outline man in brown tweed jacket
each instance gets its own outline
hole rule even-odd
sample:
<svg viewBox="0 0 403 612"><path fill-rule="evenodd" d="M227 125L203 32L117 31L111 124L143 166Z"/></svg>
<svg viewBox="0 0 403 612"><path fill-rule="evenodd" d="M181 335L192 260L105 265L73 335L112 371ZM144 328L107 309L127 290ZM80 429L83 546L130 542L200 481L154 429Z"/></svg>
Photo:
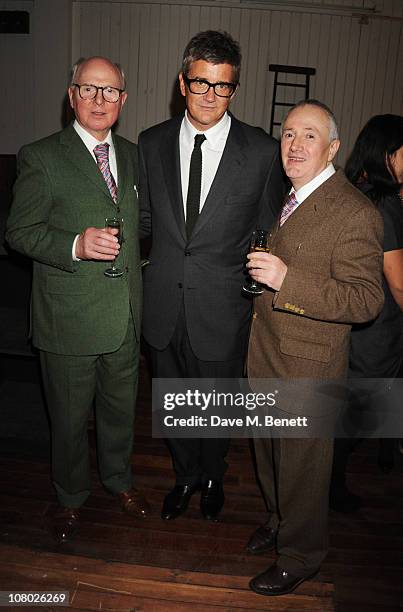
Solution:
<svg viewBox="0 0 403 612"><path fill-rule="evenodd" d="M335 171L332 161L340 145L334 115L326 106L313 99L296 104L283 121L281 144L284 169L292 184L289 197L272 233L272 253L253 253L249 255L248 267L252 277L266 286L264 294L256 298L249 346L248 375L250 380L266 378L342 379L346 375L351 323L368 321L376 317L383 303L381 279L383 230L381 218L371 203L349 183L341 170ZM255 446L258 472L269 512L269 520L253 534L248 545L248 551L255 554L277 548L278 561L250 582L251 589L263 595L280 595L288 593L317 572L327 552L328 490L332 463L333 441L329 439L309 438L255 438Z"/></svg>

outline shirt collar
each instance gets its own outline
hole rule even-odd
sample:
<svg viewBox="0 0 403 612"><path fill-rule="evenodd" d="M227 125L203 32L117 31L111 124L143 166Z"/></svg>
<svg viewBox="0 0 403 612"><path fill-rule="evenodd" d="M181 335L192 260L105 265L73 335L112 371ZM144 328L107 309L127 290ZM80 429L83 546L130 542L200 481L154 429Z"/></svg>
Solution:
<svg viewBox="0 0 403 612"><path fill-rule="evenodd" d="M107 143L113 148L113 144L112 133L110 129L107 136L107 137L101 141L98 140L93 136L79 124L76 118L73 125L73 126L77 133L80 137L89 151L93 153L94 147L100 144Z"/></svg>
<svg viewBox="0 0 403 612"><path fill-rule="evenodd" d="M231 118L226 111L223 116L219 121L219 122L212 127L202 132L196 129L190 121L188 116L188 112L186 111L183 123L184 135L188 144L193 148L195 135L201 133L205 135L207 140L209 149L220 151L224 150L226 139L228 135L231 124Z"/></svg>
<svg viewBox="0 0 403 612"><path fill-rule="evenodd" d="M300 204L312 194L318 187L332 176L336 171L332 163L330 163L322 172L313 179L296 191L293 187L290 191L290 193L295 192L298 203Z"/></svg>

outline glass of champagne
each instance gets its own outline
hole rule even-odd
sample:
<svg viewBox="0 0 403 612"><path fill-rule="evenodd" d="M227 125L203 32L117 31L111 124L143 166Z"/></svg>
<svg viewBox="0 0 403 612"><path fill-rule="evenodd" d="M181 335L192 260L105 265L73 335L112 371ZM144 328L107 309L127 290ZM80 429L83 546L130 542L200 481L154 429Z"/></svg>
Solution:
<svg viewBox="0 0 403 612"><path fill-rule="evenodd" d="M120 245L122 244L123 240L123 219L115 217L109 217L105 219L105 229L111 228L112 229L118 230L118 234L114 234L117 238ZM112 261L112 266L104 271L105 276L114 278L119 277L123 275L123 270L115 266L117 257Z"/></svg>
<svg viewBox="0 0 403 612"><path fill-rule="evenodd" d="M252 235L250 246L250 253L260 251L266 252L270 252L270 244L271 234L266 230L260 229L256 229ZM261 295L264 291L264 286L256 281L250 277L245 283L243 287L244 291L253 295Z"/></svg>

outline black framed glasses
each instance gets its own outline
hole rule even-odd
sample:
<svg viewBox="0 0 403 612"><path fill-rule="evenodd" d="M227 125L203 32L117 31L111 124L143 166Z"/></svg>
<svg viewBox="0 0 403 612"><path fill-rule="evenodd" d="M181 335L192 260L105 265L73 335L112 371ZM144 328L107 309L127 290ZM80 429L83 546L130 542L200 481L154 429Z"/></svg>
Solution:
<svg viewBox="0 0 403 612"><path fill-rule="evenodd" d="M229 83L225 82L211 83L205 79L201 79L197 78L193 79L188 78L186 75L183 75L184 80L191 93L198 95L202 95L207 93L211 87L214 91L214 92L218 97L229 98L233 95L239 83Z"/></svg>
<svg viewBox="0 0 403 612"><path fill-rule="evenodd" d="M102 93L103 99L108 102L116 103L119 99L124 90L108 86L101 87L90 84L82 84L72 83L72 86L77 87L79 92L80 97L85 100L93 100L97 96L99 89Z"/></svg>

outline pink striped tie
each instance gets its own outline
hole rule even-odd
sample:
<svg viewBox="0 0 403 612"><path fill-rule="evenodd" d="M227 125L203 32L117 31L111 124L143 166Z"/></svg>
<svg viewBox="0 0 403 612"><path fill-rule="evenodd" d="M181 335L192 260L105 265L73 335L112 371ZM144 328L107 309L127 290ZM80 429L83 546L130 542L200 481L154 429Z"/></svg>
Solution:
<svg viewBox="0 0 403 612"><path fill-rule="evenodd" d="M280 224L280 228L288 218L294 211L298 207L298 202L296 197L295 192L291 192L290 194L286 196L282 210L281 209L280 221L279 226Z"/></svg>
<svg viewBox="0 0 403 612"><path fill-rule="evenodd" d="M117 198L117 188L116 183L110 169L109 160L109 143L105 143L98 145L94 148L94 152L97 162L99 168L103 176L108 188L111 196L116 204Z"/></svg>

